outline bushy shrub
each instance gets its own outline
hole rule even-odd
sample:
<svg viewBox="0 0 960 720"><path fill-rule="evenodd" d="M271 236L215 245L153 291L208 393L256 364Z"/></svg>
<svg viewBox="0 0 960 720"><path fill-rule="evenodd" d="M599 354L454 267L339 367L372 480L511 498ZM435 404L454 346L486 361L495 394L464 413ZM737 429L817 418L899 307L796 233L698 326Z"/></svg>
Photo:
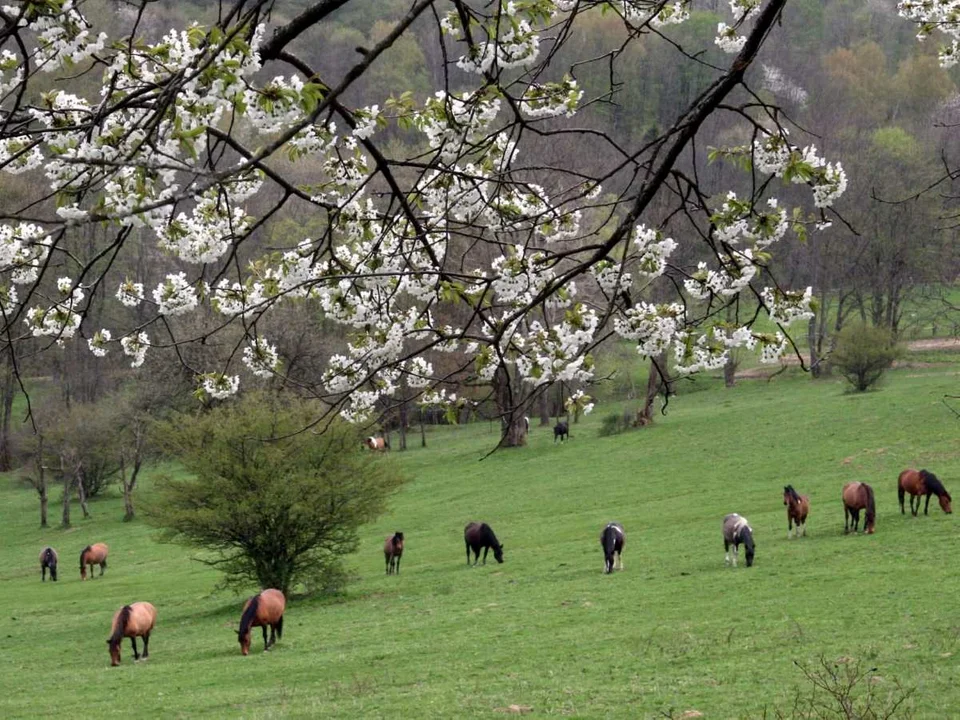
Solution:
<svg viewBox="0 0 960 720"><path fill-rule="evenodd" d="M836 347L831 358L832 364L857 391L862 392L874 385L901 354L892 334L888 329L861 324L852 324L844 327L838 335Z"/></svg>

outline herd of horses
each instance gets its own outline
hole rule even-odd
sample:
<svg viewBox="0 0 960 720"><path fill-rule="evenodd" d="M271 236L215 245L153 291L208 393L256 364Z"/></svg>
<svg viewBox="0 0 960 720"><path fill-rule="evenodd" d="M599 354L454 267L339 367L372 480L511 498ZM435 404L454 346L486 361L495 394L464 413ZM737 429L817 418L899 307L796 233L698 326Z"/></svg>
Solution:
<svg viewBox="0 0 960 720"><path fill-rule="evenodd" d="M259 626L262 630L265 652L282 636L286 598L280 590L267 588L244 602L237 634L242 655L249 655L252 629ZM119 609L113 616L110 636L107 641L112 667L121 664L120 648L123 638L130 638L134 661L149 658L149 639L157 620L157 610L150 602L134 602ZM909 493L911 514L918 515L922 498L927 497L923 513L928 515L930 495L936 495L942 510L948 514L952 512L952 498L938 478L930 471L907 469L898 476L898 494L901 513L905 514L904 499ZM844 532L858 532L861 511L865 511L863 531L867 535L875 532L876 508L873 489L867 483L851 482L843 486ZM737 566L740 546L744 548L746 567L753 566L756 547L751 526L745 517L733 512L724 517L722 528L726 564ZM486 522L470 522L463 530L468 566L473 552L475 567L481 560L484 565L491 549L497 563L504 563L503 545ZM787 510L788 538L805 536L810 504L809 497L798 493L791 484L783 487L783 503ZM623 567L622 554L625 544L625 531L620 523L610 522L601 531L600 542L604 558L603 572L608 574ZM80 577L85 581L89 567L92 579L94 566L99 565L102 577L107 566L108 546L102 542L85 546L80 555ZM404 545L404 533L399 531L385 537L383 546L386 574L399 574ZM58 555L54 548L47 546L40 552L41 578L45 582L48 571L52 581L57 581ZM138 652L137 637L142 639L142 654Z"/></svg>

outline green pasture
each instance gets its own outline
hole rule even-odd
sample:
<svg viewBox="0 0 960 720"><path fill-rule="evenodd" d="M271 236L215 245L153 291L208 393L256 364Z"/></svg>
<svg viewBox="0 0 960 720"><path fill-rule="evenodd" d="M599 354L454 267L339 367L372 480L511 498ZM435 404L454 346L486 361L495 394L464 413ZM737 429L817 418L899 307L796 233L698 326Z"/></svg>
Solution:
<svg viewBox="0 0 960 720"><path fill-rule="evenodd" d="M11 475L0 484L0 686L0 718L80 717L503 717L495 709L528 705L536 716L675 718L692 709L709 718L771 717L807 685L795 663L810 665L820 658L876 668L872 684L882 701L900 684L915 689L906 706L919 718L948 718L960 709L960 575L957 570L958 517L943 515L933 501L929 517L902 517L896 505L896 474L907 466L929 468L960 497L960 421L940 402L944 394L960 394L960 364L895 370L878 391L854 396L837 380L814 382L794 371L767 382L747 379L730 391L714 378L688 383L653 427L613 437L597 437L601 418L622 408L603 404L573 428L570 442L555 446L549 428L533 427L529 446L480 459L496 440L488 423L430 431L427 446L384 458L401 464L410 479L383 520L362 530L362 545L349 564L356 578L339 598L293 598L288 607L284 636L273 651L241 657L235 635L242 597L214 590L218 577L182 547L156 543L154 531L142 522L122 523L122 501L114 494L93 503L88 521L73 507L74 528L39 530L36 495ZM112 615L123 603L150 600L160 612L148 662L135 665L125 642L122 667L111 669L105 641ZM850 480L870 481L878 494L877 533L844 537L840 487ZM721 518L734 510L749 517L757 538L757 560L752 569L724 567ZM466 567L461 529L469 520L489 521L505 546L505 564ZM781 492L787 482L812 496L808 538L788 541ZM610 519L623 522L627 535L623 572L604 577L598 534ZM78 551L96 540L111 545L109 567L103 580L79 581ZM403 530L408 540L400 577L385 577L381 547L386 533ZM47 542L61 552L61 580L41 585L37 555ZM59 491L52 492L51 520L59 521ZM149 496L149 474L140 495Z"/></svg>

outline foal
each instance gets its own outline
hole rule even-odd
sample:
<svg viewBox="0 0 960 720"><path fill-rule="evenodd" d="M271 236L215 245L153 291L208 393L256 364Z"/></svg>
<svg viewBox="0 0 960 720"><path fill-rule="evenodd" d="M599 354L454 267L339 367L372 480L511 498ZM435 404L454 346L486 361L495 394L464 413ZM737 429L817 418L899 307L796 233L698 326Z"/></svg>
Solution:
<svg viewBox="0 0 960 720"><path fill-rule="evenodd" d="M603 530L600 537L600 541L604 554L604 572L609 575L615 569L623 570L622 555L622 551L625 544L625 536L623 528L619 523L611 522Z"/></svg>
<svg viewBox="0 0 960 720"><path fill-rule="evenodd" d="M401 532L397 532L392 536L387 536L384 545L384 551L386 566L386 574L399 574L399 568L404 546L404 534Z"/></svg>
<svg viewBox="0 0 960 720"><path fill-rule="evenodd" d="M806 532L805 524L809 510L809 497L799 495L795 490L792 485L784 486L783 504L787 506L788 528L788 539L794 536L793 524L796 524L796 537L805 536Z"/></svg>

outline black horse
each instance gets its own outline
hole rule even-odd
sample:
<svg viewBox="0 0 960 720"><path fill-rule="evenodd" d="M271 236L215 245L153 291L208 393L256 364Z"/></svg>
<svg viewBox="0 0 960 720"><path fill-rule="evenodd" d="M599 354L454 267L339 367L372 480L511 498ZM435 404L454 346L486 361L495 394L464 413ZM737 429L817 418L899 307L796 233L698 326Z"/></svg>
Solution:
<svg viewBox="0 0 960 720"><path fill-rule="evenodd" d="M488 551L492 547L495 559L499 563L503 563L503 545L499 543L492 529L485 523L470 522L464 529L464 537L466 548L467 564L470 564L470 553L472 549L475 556L474 566L478 563L481 549L483 549L483 564L485 564Z"/></svg>
<svg viewBox="0 0 960 720"><path fill-rule="evenodd" d="M601 545L603 549L605 561L604 566L604 572L608 574L612 572L615 568L615 559L619 561L617 569L623 570L622 556L622 552L625 542L625 536L623 528L619 523L613 522L607 525L602 532L600 538Z"/></svg>
<svg viewBox="0 0 960 720"><path fill-rule="evenodd" d="M50 576L52 581L57 581L57 565L58 557L56 552L53 548L48 546L43 549L40 554L40 558L42 581L46 581L46 573L49 568Z"/></svg>
<svg viewBox="0 0 960 720"><path fill-rule="evenodd" d="M558 437L562 443L568 436L569 431L567 422L563 421L559 421L554 427L554 440L556 444Z"/></svg>

